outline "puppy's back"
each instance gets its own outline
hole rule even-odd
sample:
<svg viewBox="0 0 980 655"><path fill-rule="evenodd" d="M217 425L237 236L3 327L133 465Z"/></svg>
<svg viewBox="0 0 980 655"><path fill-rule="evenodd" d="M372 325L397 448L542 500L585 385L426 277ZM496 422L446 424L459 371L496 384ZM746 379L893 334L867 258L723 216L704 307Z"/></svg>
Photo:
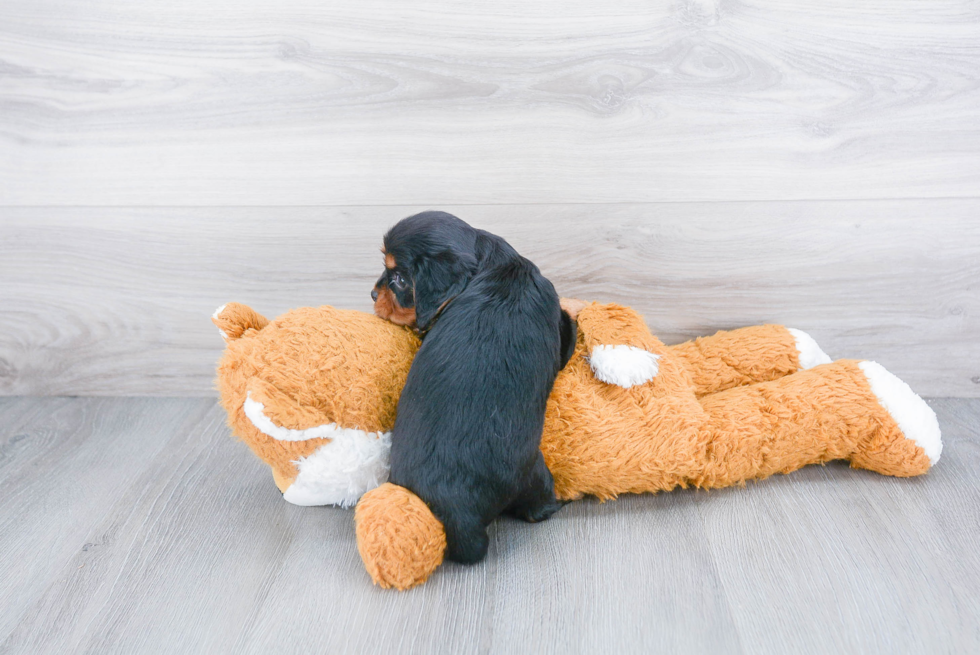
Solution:
<svg viewBox="0 0 980 655"><path fill-rule="evenodd" d="M479 230L476 245L479 269L466 288L447 304L426 336L415 359L402 392L393 436L391 481L411 489L427 503L446 526L450 558L468 560L465 536L453 535L454 524L485 530L486 524L506 509L525 487L538 459L546 403L561 363L561 316L557 292L533 263L524 258L500 238Z"/></svg>

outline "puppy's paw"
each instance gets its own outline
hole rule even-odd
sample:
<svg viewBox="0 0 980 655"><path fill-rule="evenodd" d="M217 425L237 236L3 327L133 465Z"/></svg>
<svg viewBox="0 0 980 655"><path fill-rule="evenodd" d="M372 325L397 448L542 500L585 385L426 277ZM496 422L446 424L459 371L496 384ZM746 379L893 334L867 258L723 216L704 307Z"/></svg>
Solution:
<svg viewBox="0 0 980 655"><path fill-rule="evenodd" d="M634 346L622 345L609 346L605 345L598 345L592 349L589 360L592 369L597 379L608 384L612 384L625 388L646 383L653 379L659 372L658 360L660 356Z"/></svg>
<svg viewBox="0 0 980 655"><path fill-rule="evenodd" d="M518 518L530 523L537 523L548 519L562 507L563 503L557 501L541 505L523 511L518 514Z"/></svg>

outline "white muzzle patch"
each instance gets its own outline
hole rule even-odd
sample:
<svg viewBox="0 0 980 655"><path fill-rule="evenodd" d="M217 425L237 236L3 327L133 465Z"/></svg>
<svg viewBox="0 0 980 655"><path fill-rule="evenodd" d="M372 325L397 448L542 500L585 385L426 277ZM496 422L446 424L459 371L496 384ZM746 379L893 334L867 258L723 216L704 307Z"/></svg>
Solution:
<svg viewBox="0 0 980 655"><path fill-rule="evenodd" d="M280 441L303 441L311 439L326 439L330 441L318 447L313 453L294 462L298 471L297 478L283 494L284 499L293 504L306 506L323 505L338 505L346 508L356 504L361 495L387 481L390 467L391 432L368 432L358 429L342 428L333 423L297 430L276 425L264 412L264 405L252 399L249 393L243 407L246 415L256 428L264 434Z"/></svg>

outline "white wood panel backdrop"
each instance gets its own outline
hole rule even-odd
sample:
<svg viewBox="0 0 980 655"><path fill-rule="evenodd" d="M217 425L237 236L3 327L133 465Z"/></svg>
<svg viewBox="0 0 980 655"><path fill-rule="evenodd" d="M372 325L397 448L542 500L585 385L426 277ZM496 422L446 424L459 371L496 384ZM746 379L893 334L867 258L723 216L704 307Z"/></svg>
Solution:
<svg viewBox="0 0 980 655"><path fill-rule="evenodd" d="M537 262L563 295L627 303L642 311L654 332L670 343L718 329L767 322L780 322L810 331L832 356L876 359L928 396L980 396L980 199L923 200L446 207L471 222L505 236L523 253ZM422 207L282 208L0 208L4 236L0 246L0 394L209 395L214 365L224 344L208 318L215 307L230 300L245 301L269 318L293 306L327 304L371 311L369 292L381 269L380 236L392 223Z"/></svg>
<svg viewBox="0 0 980 655"><path fill-rule="evenodd" d="M741 324L780 320L814 332L832 355L876 358L928 395L980 396L980 200L980 5L966 0L933 0L806 3L774 0L594 3L577 0L474 2L183 0L122 1L4 0L0 5L0 394L207 394L220 345L206 318L215 305L237 298L272 316L291 306L325 303L368 309L367 290L378 271L377 243L385 227L418 208L441 207L507 237L542 266L564 294L634 303L668 342Z"/></svg>
<svg viewBox="0 0 980 655"><path fill-rule="evenodd" d="M980 6L974 0L889 0L814 2L779 0L544 1L250 0L4 0L0 7L0 196L9 205L230 205L538 203L977 196L980 173Z"/></svg>

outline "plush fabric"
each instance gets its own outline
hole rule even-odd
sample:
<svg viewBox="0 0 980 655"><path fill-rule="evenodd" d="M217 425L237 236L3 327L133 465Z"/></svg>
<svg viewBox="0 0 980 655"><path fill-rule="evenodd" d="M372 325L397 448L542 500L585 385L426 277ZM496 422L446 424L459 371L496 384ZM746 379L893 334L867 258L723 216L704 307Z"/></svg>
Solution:
<svg viewBox="0 0 980 655"><path fill-rule="evenodd" d="M403 590L424 582L442 562L446 546L446 537L441 525L422 500L405 488L387 482L365 494L354 510L358 550L372 579L382 587Z"/></svg>
<svg viewBox="0 0 980 655"><path fill-rule="evenodd" d="M291 430L306 430L328 425L374 433L387 433L393 427L398 396L420 342L412 332L361 312L324 307L294 309L271 323L244 305L229 302L212 317L226 340L226 351L219 364L216 385L231 428L261 459L271 466L279 489L285 492L298 475L298 461L311 455L329 440L320 438L299 441L278 439L262 431L245 413L246 399L263 404L262 412L275 424Z"/></svg>
<svg viewBox="0 0 980 655"><path fill-rule="evenodd" d="M938 459L942 444L934 413L909 387L877 364L846 359L832 363L805 333L774 325L743 328L668 347L651 334L638 314L625 306L577 304L578 339L574 355L558 377L548 403L541 447L560 499L573 500L589 494L607 501L621 494L667 491L676 487L723 487L836 459L886 475L911 476L925 473ZM218 370L218 387L233 430L273 469L274 479L288 500L297 476L297 463L329 443L329 437L297 441L297 431L326 426L385 434L393 425L398 396L419 343L412 332L365 314L328 308L293 310L270 323L243 305L229 304L212 317L229 343ZM404 589L423 582L441 564L446 541L442 526L424 503L408 490L386 483L362 495L356 513L358 548L369 574L378 585ZM355 479L358 466L378 466L377 449L370 449L371 458L316 470ZM242 409L248 398L263 405L257 426ZM304 505L334 502L304 491ZM303 484L304 489L342 485L350 480L343 478L322 484Z"/></svg>

